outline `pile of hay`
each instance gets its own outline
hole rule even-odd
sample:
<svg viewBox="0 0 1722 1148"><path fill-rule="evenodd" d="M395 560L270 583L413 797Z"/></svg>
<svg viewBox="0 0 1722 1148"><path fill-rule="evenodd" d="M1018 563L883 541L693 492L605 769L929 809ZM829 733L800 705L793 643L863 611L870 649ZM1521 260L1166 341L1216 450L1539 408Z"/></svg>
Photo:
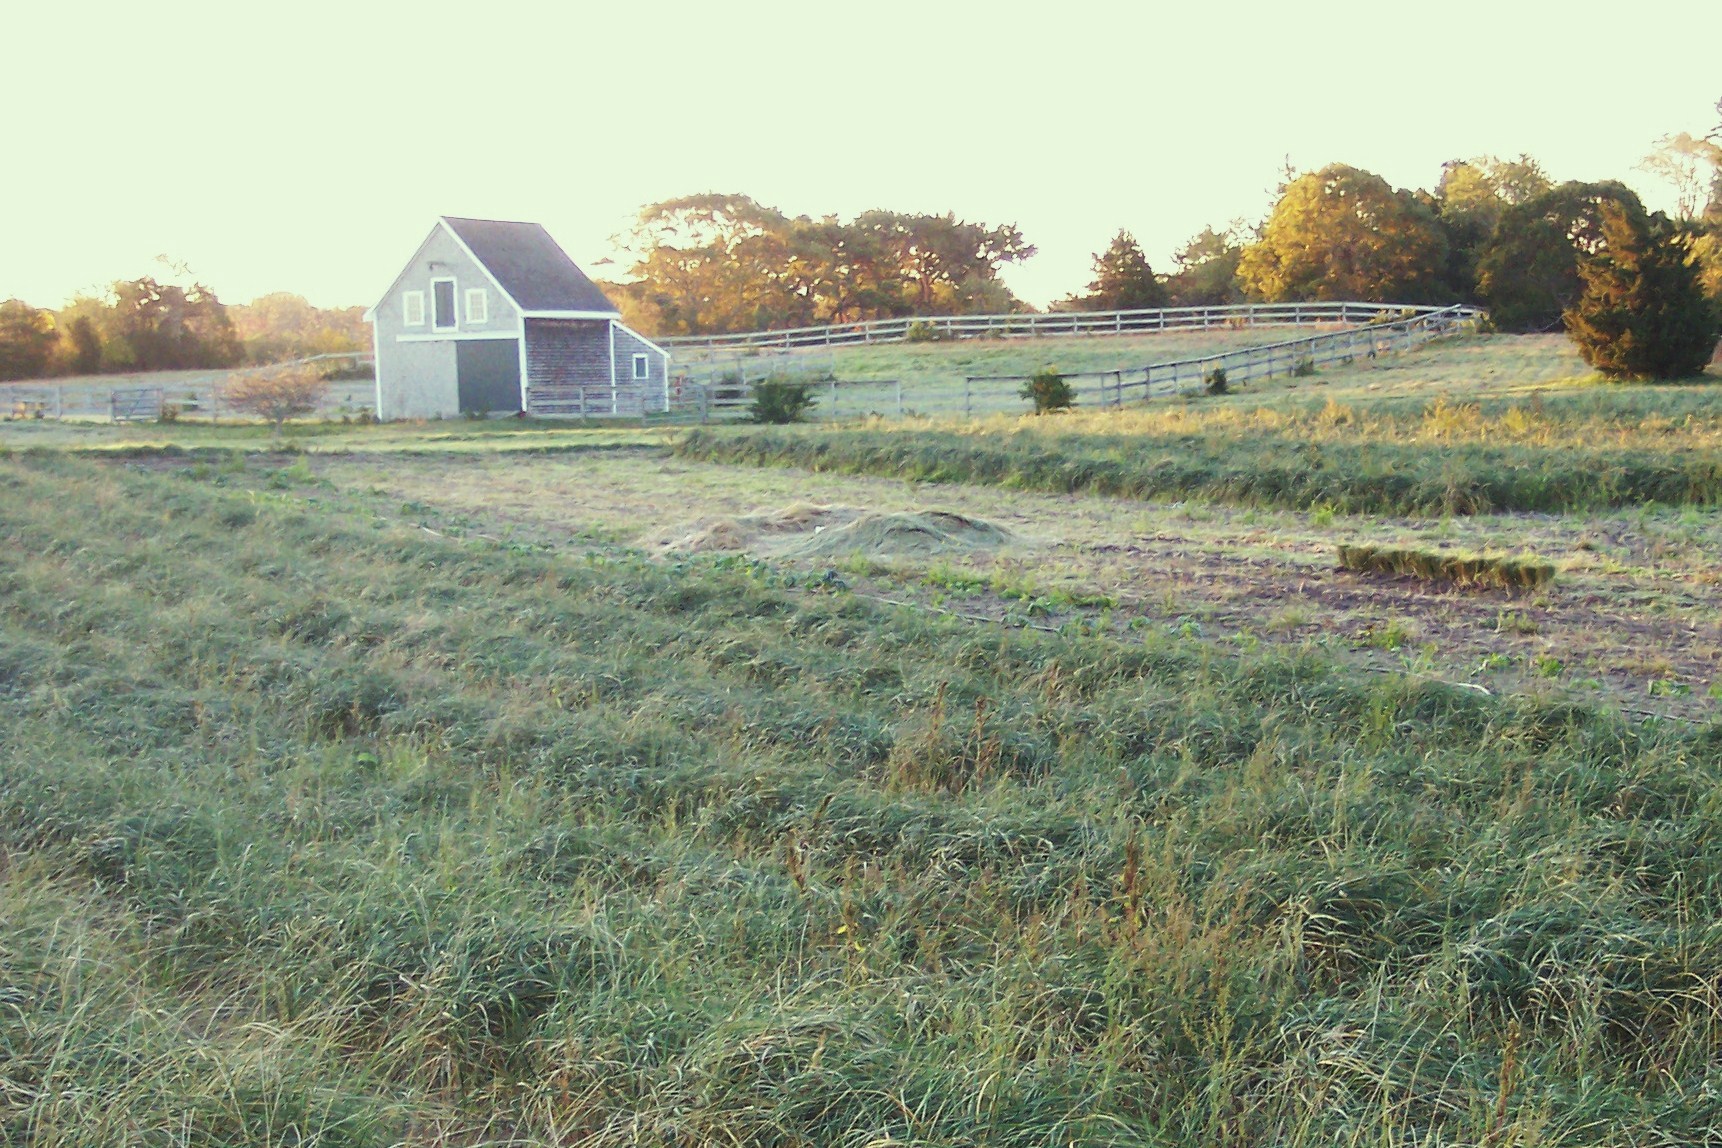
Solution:
<svg viewBox="0 0 1722 1148"><path fill-rule="evenodd" d="M665 552L748 552L759 556L825 560L858 554L878 558L913 558L996 549L1013 541L1009 532L984 521L945 511L873 512L851 507L797 503L779 510L686 524L643 540Z"/></svg>
<svg viewBox="0 0 1722 1148"><path fill-rule="evenodd" d="M779 551L784 557L835 558L858 553L873 557L912 558L995 549L1011 542L1009 532L984 521L949 512L926 511L886 513L868 512L844 524L819 528L812 536L797 541Z"/></svg>
<svg viewBox="0 0 1722 1148"><path fill-rule="evenodd" d="M802 503L795 503L780 510L712 520L691 529L685 526L652 540L662 550L687 553L773 549L772 543L787 535L799 536L831 526L852 521L861 515L861 511L848 507Z"/></svg>

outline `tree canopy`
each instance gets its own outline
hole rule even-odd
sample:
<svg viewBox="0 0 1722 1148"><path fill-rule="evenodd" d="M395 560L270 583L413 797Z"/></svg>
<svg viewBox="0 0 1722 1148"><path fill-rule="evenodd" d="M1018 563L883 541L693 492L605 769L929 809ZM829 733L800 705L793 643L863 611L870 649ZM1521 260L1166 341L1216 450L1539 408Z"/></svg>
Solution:
<svg viewBox="0 0 1722 1148"><path fill-rule="evenodd" d="M655 203L642 210L627 244L636 254L628 282L612 286L641 321L660 334L704 334L927 313L953 313L1022 308L997 277L1001 267L1030 257L1035 251L1014 225L990 226L943 215L868 211L845 223L835 215L790 217L741 194L704 194Z"/></svg>
<svg viewBox="0 0 1722 1148"><path fill-rule="evenodd" d="M14 298L0 303L0 381L35 378L46 374L58 341L53 314Z"/></svg>
<svg viewBox="0 0 1722 1148"><path fill-rule="evenodd" d="M1582 288L1579 263L1581 256L1595 254L1607 244L1602 224L1602 206L1613 203L1641 223L1646 222L1643 206L1635 193L1618 182L1582 183L1571 180L1521 203L1507 207L1478 259L1477 288L1496 326L1508 332L1550 331L1561 325L1563 312L1575 303Z"/></svg>
<svg viewBox="0 0 1722 1148"><path fill-rule="evenodd" d="M1246 230L1241 219L1223 231L1216 231L1211 226L1196 235L1174 254L1175 271L1167 279L1169 303L1176 306L1218 306L1242 302L1244 297L1236 276L1244 247L1242 237Z"/></svg>
<svg viewBox="0 0 1722 1148"><path fill-rule="evenodd" d="M234 330L243 345L245 361L256 363L270 363L322 354L368 350L372 341L361 307L318 308L299 295L286 292L275 292L228 308Z"/></svg>
<svg viewBox="0 0 1722 1148"><path fill-rule="evenodd" d="M1158 279L1135 237L1128 230L1120 229L1105 251L1093 256L1093 279L1088 286L1087 294L1068 301L1072 309L1103 311L1158 308L1168 305L1168 294L1165 286Z"/></svg>
<svg viewBox="0 0 1722 1148"><path fill-rule="evenodd" d="M1239 282L1250 295L1270 301L1352 299L1404 302L1439 302L1446 294L1443 282L1448 243L1433 210L1410 191L1394 189L1378 175L1341 163L1292 179L1262 229L1261 240L1243 250L1238 269Z"/></svg>

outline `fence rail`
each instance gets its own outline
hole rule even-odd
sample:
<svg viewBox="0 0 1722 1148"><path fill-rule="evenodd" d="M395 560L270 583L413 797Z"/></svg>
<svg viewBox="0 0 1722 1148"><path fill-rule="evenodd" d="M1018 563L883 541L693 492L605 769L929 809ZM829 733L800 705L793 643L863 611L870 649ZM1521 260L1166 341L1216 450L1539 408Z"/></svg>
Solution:
<svg viewBox="0 0 1722 1148"><path fill-rule="evenodd" d="M361 367L373 362L370 352L325 353L281 363L228 369L43 380L0 384L0 418L106 420L117 422L157 420L165 410L197 418L246 417L228 409L221 399L221 383L237 372L272 373L299 366L333 363ZM375 383L370 379L331 379L317 412L328 417L374 410Z"/></svg>
<svg viewBox="0 0 1722 1148"><path fill-rule="evenodd" d="M1456 306L1421 311L1408 317L1220 353L1100 371L1066 372L1059 376L1072 384L1080 407L1117 407L1206 388L1217 370L1224 370L1228 385L1293 374L1335 363L1408 350L1434 339L1460 331L1484 313L1475 307ZM816 402L812 417L825 420L875 416L971 416L1025 408L1020 389L1033 375L966 375L960 388L952 384L922 384L906 391L902 380L809 380ZM708 419L739 413L752 403L752 380L702 383L681 379L665 394L663 413Z"/></svg>
<svg viewBox="0 0 1722 1148"><path fill-rule="evenodd" d="M903 341L911 337L911 329L939 339L996 338L1149 333L1273 325L1333 324L1364 324L1382 315L1426 314L1450 309L1438 306L1346 301L1254 303L1198 307L1034 314L909 317L735 334L663 337L656 341L679 355L686 353L777 349L785 351L806 348Z"/></svg>
<svg viewBox="0 0 1722 1148"><path fill-rule="evenodd" d="M1154 393L1177 394L1208 385L1221 370L1228 385L1315 369L1334 362L1411 349L1431 339L1456 332L1463 324L1473 322L1484 313L1476 307L1454 305L1395 320L1214 354L1104 372L1090 372L1086 375L1113 382L1112 405L1121 405L1133 397L1150 398ZM1032 376L986 376L986 381L1027 382Z"/></svg>

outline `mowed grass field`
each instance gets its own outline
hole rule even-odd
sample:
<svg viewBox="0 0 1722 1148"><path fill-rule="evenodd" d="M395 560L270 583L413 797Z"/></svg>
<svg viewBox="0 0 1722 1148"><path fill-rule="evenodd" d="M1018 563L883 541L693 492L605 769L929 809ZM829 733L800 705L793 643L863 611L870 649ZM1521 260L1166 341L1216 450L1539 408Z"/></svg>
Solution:
<svg viewBox="0 0 1722 1148"><path fill-rule="evenodd" d="M293 428L285 451L251 428L0 429L0 901L0 1141L36 1144L1021 1144L1693 1144L1722 1139L1722 731L1707 691L1716 650L1716 386L1605 388L1567 371L1558 347L1465 341L1419 352L1422 379L1367 363L1276 389L1119 414L797 431L589 429L510 424ZM996 549L912 556L799 550L778 528L803 504L967 516L1007 532ZM1556 560L1555 582L1526 594L1433 587L1331 570L1331 548L1345 541L1538 553ZM1369 474L1439 474L1469 502L1366 493ZM1273 460L1301 449L1325 493L1288 483ZM1138 490L1073 476L1155 474L1175 463L1183 478ZM1562 484L1588 464L1603 492Z"/></svg>

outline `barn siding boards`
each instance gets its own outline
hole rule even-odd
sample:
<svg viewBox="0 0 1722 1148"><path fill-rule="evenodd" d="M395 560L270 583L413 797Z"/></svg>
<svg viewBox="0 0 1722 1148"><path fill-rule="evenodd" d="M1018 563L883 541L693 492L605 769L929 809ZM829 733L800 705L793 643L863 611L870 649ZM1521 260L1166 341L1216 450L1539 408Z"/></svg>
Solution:
<svg viewBox="0 0 1722 1148"><path fill-rule="evenodd" d="M629 328L621 324L615 324L615 376L619 385L644 392L644 400L649 408L662 404L667 372L667 357L665 353L639 336ZM633 359L635 354L646 354L648 377L644 381L633 379Z"/></svg>
<svg viewBox="0 0 1722 1148"><path fill-rule="evenodd" d="M378 341L376 362L378 417L383 420L450 417L459 413L459 402L456 345L453 340L398 342L386 337Z"/></svg>
<svg viewBox="0 0 1722 1148"><path fill-rule="evenodd" d="M528 413L538 416L560 416L610 413L609 324L606 320L526 320L527 395Z"/></svg>

